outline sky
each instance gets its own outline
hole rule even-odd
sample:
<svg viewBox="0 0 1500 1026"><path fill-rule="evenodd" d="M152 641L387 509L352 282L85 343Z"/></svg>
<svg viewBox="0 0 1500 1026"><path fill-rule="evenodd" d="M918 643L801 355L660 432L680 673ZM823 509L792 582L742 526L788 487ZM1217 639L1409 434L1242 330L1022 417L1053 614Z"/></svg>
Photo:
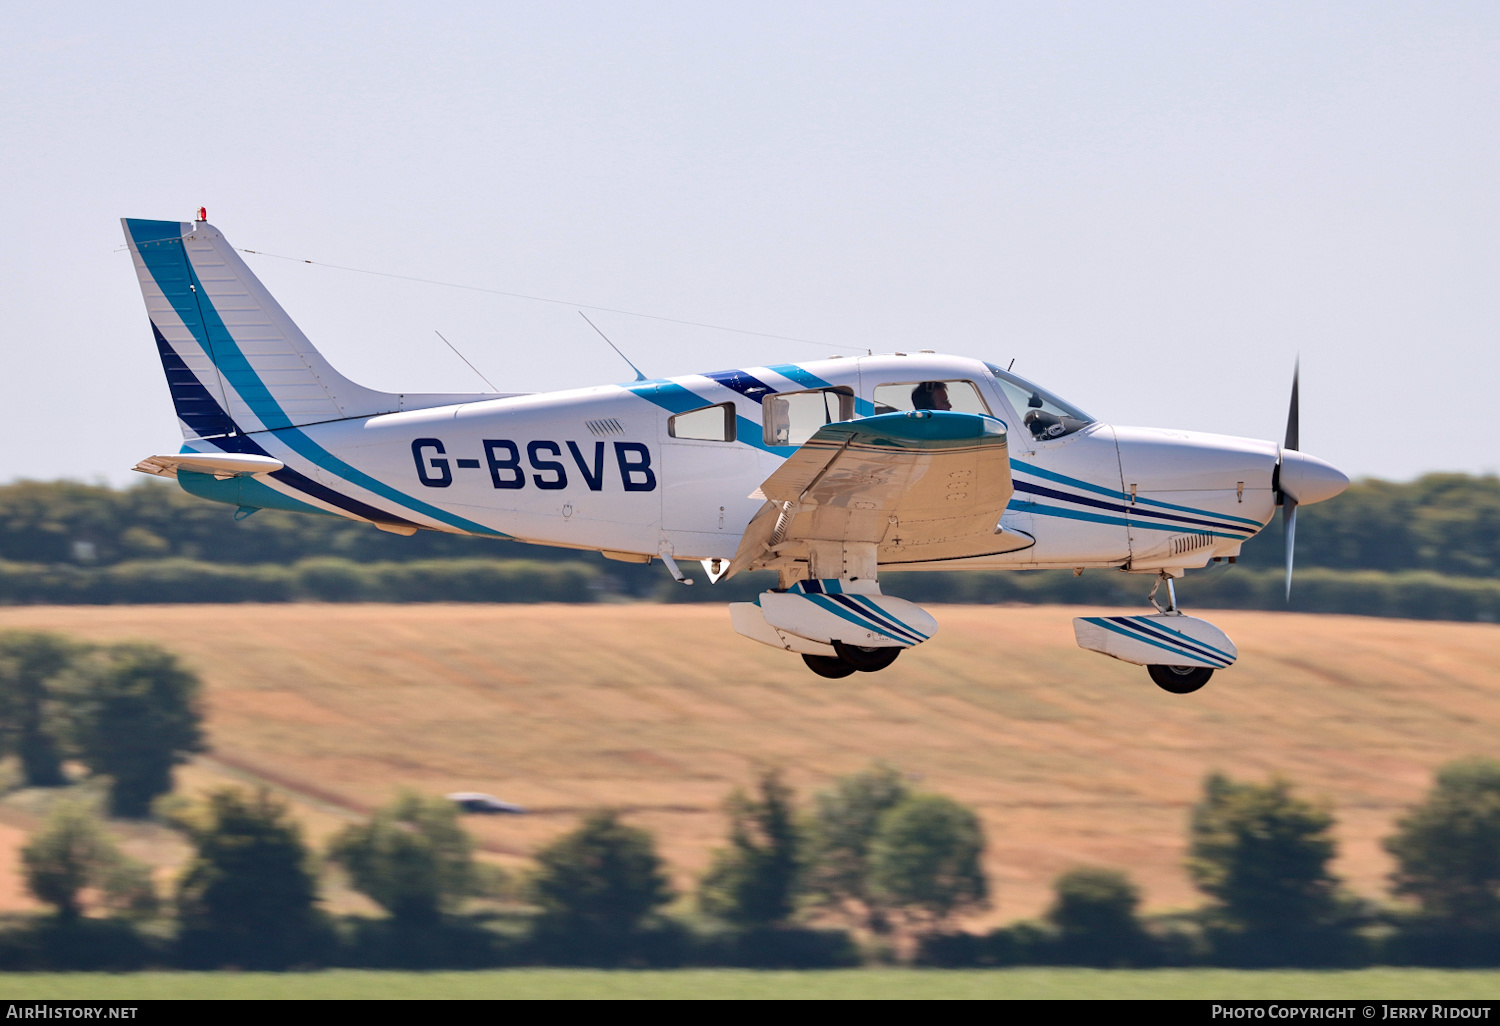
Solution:
<svg viewBox="0 0 1500 1026"><path fill-rule="evenodd" d="M1500 6L1492 3L1072 3L695 2L262 3L9 4L0 52L0 358L4 364L0 477L130 483L136 460L176 449L180 439L118 218L189 219L200 205L233 245L296 259L245 258L333 365L366 386L403 391L483 389L483 383L435 334L440 331L502 391L533 391L628 380L634 376L578 316L576 303L743 329L746 335L603 311L589 316L651 377L820 358L837 352L935 349L1003 363L1110 422L1280 438L1295 359L1302 359L1302 447L1354 475L1406 479L1428 471L1496 472L1500 408ZM561 300L554 304L334 269L324 263Z"/></svg>

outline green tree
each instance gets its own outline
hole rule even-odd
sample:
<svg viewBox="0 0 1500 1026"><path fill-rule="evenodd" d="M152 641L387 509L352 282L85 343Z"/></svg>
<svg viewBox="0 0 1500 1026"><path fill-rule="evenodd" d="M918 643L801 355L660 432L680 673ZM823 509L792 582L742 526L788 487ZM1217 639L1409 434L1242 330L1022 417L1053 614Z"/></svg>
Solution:
<svg viewBox="0 0 1500 1026"><path fill-rule="evenodd" d="M425 798L411 791L402 793L393 803L378 811L367 823L348 826L329 842L329 860L345 868L355 888L385 909L399 925L428 925L455 911L462 900L475 892L480 879L473 858L474 841L459 823L453 803L440 798Z"/></svg>
<svg viewBox="0 0 1500 1026"><path fill-rule="evenodd" d="M1398 820L1396 833L1385 841L1385 849L1395 858L1398 866L1392 877L1395 893L1416 899L1426 917L1450 927L1468 931L1500 930L1500 763L1490 759L1468 759L1442 766L1426 799Z"/></svg>
<svg viewBox="0 0 1500 1026"><path fill-rule="evenodd" d="M277 965L297 961L306 949L316 924L317 878L300 827L290 816L287 804L262 788L252 795L231 786L210 793L204 801L175 811L170 818L187 836L196 851L180 877L177 898L179 914L188 940L202 939L204 960L260 965Z"/></svg>
<svg viewBox="0 0 1500 1026"><path fill-rule="evenodd" d="M3 731L7 748L18 756L26 785L34 787L56 787L68 783L62 771L63 747L60 740L63 730L58 713L57 680L84 651L84 647L58 634L24 631L0 632L0 727Z"/></svg>
<svg viewBox="0 0 1500 1026"><path fill-rule="evenodd" d="M1068 960L1099 965L1111 965L1126 962L1139 953L1144 935L1136 913L1141 900L1139 890L1124 872L1110 868L1083 866L1068 870L1054 881L1054 900L1047 913L1047 920L1057 929L1062 952Z"/></svg>
<svg viewBox="0 0 1500 1026"><path fill-rule="evenodd" d="M870 855L870 885L879 902L923 932L935 932L954 915L988 906L988 889L981 862L985 844L982 827L975 812L950 798L941 795L921 794L909 796L882 815Z"/></svg>
<svg viewBox="0 0 1500 1026"><path fill-rule="evenodd" d="M886 917L870 886L870 853L883 814L906 798L909 792L898 770L888 764L878 763L865 770L835 780L833 787L816 795L807 863L807 888L819 905L838 910L878 933L888 928Z"/></svg>
<svg viewBox="0 0 1500 1026"><path fill-rule="evenodd" d="M803 839L796 820L792 789L783 781L779 772L773 770L761 775L757 798L751 798L736 788L725 804L730 821L729 848L717 850L699 888L699 905L705 912L741 928L769 927L785 923L795 910L799 891Z"/></svg>
<svg viewBox="0 0 1500 1026"><path fill-rule="evenodd" d="M125 643L97 651L94 657L80 664L70 685L74 740L79 756L92 772L111 777L109 800L111 814L129 818L148 817L153 799L172 790L172 767L207 747L201 729L200 680L172 654L150 643Z"/></svg>
<svg viewBox="0 0 1500 1026"><path fill-rule="evenodd" d="M613 810L601 810L590 814L578 828L554 841L536 854L538 868L529 885L530 898L540 909L537 933L567 948L566 954L576 957L618 953L643 929L652 913L675 897L650 832L624 824Z"/></svg>
<svg viewBox="0 0 1500 1026"><path fill-rule="evenodd" d="M82 896L87 888L97 893L104 908L127 914L150 914L156 907L156 896L148 867L124 855L88 808L73 802L62 802L53 811L41 831L31 837L21 851L24 875L28 889L38 900L53 907L59 919L68 922L76 920L84 910Z"/></svg>
<svg viewBox="0 0 1500 1026"><path fill-rule="evenodd" d="M1203 796L1191 813L1188 871L1196 886L1217 903L1217 912L1233 926L1254 932L1281 933L1304 931L1326 925L1335 912L1338 882L1328 868L1337 848L1331 832L1335 820L1328 808L1294 796L1289 781L1277 777L1264 784L1238 782L1216 772L1205 779Z"/></svg>

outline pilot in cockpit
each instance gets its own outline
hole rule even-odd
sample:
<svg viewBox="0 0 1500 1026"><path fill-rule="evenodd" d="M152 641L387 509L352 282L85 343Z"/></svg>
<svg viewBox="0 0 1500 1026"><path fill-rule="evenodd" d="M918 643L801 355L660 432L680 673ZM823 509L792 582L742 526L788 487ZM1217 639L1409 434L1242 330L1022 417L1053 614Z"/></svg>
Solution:
<svg viewBox="0 0 1500 1026"><path fill-rule="evenodd" d="M912 393L912 402L914 410L928 410L951 411L952 407L949 397L946 383L941 381L924 381L915 386Z"/></svg>

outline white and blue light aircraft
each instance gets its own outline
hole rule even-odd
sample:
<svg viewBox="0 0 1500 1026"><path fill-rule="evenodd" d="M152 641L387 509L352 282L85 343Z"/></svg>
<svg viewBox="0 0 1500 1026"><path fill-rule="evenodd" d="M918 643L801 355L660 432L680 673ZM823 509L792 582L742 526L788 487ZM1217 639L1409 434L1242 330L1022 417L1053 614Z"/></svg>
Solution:
<svg viewBox="0 0 1500 1026"><path fill-rule="evenodd" d="M1153 577L1150 614L1076 618L1079 645L1147 668L1154 682L1172 693L1190 693L1238 657L1222 631L1177 609L1173 581L1191 569L1229 560L1283 508L1289 587L1296 506L1335 497L1348 485L1344 473L1299 450L1296 378L1285 443L1179 431L1111 426L992 363L925 350L739 369L535 394L424 394L379 392L354 384L330 366L202 212L194 222L124 219L123 224L184 438L180 453L148 457L135 470L175 478L187 492L236 507L240 516L268 508L346 517L402 536L430 530L586 550L629 563L659 560L684 584L680 563L699 560L712 583L745 570L773 570L779 586L729 608L734 630L753 641L794 653L825 678L881 669L937 631L936 620L918 605L881 592L881 570L1110 569Z"/></svg>

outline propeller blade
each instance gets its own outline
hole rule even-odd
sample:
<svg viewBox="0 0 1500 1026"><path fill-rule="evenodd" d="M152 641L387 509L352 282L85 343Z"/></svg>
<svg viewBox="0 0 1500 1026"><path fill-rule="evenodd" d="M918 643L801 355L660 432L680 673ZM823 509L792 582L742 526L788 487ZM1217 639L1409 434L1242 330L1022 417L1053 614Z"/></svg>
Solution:
<svg viewBox="0 0 1500 1026"><path fill-rule="evenodd" d="M1300 421L1299 394L1300 357L1294 366L1294 374L1284 446L1284 449L1299 450Z"/></svg>
<svg viewBox="0 0 1500 1026"><path fill-rule="evenodd" d="M1296 513L1297 501L1288 494L1283 501L1284 541L1285 547L1286 587L1286 598L1289 603L1293 571L1296 524Z"/></svg>

